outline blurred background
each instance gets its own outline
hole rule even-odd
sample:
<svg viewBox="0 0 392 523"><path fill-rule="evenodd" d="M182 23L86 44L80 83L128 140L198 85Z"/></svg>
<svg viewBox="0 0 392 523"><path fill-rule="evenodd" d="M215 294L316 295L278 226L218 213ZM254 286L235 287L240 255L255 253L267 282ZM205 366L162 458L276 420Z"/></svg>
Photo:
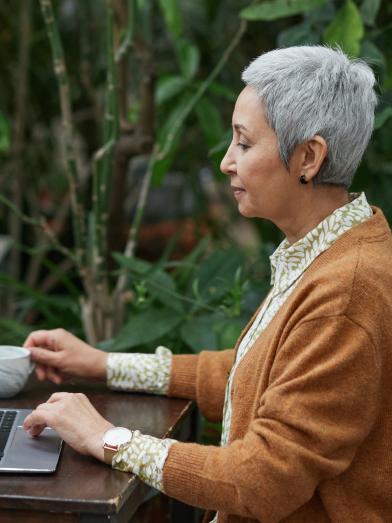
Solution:
<svg viewBox="0 0 392 523"><path fill-rule="evenodd" d="M237 0L1 0L0 9L0 343L21 344L31 329L63 327L107 351L153 351L158 344L168 345L176 353L230 347L270 286L269 257L283 238L279 230L271 223L241 218L219 165L231 137L231 115L236 97L241 89L240 71L257 55L278 46L325 43L341 46L350 56L364 58L373 66L378 82L379 103L373 137L350 191L365 191L371 204L381 207L391 224L392 216L392 4L386 0L275 0L260 2Z"/></svg>

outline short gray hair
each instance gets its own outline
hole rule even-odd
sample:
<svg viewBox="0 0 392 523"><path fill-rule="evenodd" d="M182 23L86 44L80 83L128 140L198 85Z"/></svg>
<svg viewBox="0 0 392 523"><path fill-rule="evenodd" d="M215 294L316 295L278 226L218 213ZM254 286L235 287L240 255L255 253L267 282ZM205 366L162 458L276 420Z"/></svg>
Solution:
<svg viewBox="0 0 392 523"><path fill-rule="evenodd" d="M349 187L372 134L377 97L374 90L375 78L369 66L362 60L351 60L339 48L333 49L326 46L295 46L271 51L259 56L243 71L242 80L256 90L262 102L268 123L277 135L280 155L286 167L296 146L310 139L317 134L325 138L328 148L327 157L320 170L313 180L314 185L329 184Z"/></svg>

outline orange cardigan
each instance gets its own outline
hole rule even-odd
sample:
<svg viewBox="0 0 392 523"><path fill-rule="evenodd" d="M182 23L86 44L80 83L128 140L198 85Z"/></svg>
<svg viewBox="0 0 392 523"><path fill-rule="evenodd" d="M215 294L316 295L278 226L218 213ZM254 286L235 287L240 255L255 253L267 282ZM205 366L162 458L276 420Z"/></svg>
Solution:
<svg viewBox="0 0 392 523"><path fill-rule="evenodd" d="M312 263L299 284L242 360L235 374L232 393L232 418L229 446L219 447L177 442L171 447L163 471L165 494L188 504L220 512L219 523L261 523L392 522L392 233L381 210L373 206L373 216L344 234ZM218 352L204 351L197 355L178 355L173 357L169 395L194 399L205 416L211 420L222 420L225 387L236 349L249 324L233 349ZM208 513L203 521L210 521L214 513Z"/></svg>

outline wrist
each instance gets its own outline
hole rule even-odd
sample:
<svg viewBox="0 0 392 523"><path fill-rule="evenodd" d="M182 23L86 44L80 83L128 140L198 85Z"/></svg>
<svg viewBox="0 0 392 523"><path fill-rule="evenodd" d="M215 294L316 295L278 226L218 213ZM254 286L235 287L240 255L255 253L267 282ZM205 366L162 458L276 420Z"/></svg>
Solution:
<svg viewBox="0 0 392 523"><path fill-rule="evenodd" d="M109 422L106 422L101 429L94 433L89 436L87 442L86 446L88 450L88 454L103 462L105 461L104 449L102 444L104 436L108 430L114 428L113 424Z"/></svg>
<svg viewBox="0 0 392 523"><path fill-rule="evenodd" d="M103 351L99 349L94 349L94 359L93 364L91 367L91 378L97 379L101 381L106 381L107 373L107 366L108 354Z"/></svg>
<svg viewBox="0 0 392 523"><path fill-rule="evenodd" d="M132 442L133 437L135 432L123 427L115 427L111 426L102 436L101 445L103 453L103 461L111 466L113 458L118 451L121 445Z"/></svg>

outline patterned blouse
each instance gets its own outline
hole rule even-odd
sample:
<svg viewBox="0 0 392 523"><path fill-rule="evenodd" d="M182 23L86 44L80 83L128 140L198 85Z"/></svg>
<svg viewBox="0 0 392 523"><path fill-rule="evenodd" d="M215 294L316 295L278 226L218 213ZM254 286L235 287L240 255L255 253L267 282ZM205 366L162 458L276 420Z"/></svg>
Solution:
<svg viewBox="0 0 392 523"><path fill-rule="evenodd" d="M327 249L343 234L356 225L371 217L373 213L364 193L349 193L350 202L337 209L303 237L291 246L286 237L270 257L271 269L271 289L263 305L249 330L241 342L237 352L235 361L229 376L226 388L223 415L221 445L225 447L228 443L231 420L231 391L233 379L238 365L256 339L269 323L300 281L305 271L318 256ZM155 355L143 354L109 354L107 373L107 381L109 388L116 390L141 391L158 394L166 394L168 389L171 365L171 351L163 347L157 347ZM177 442L172 439L161 439L143 435L137 430L131 443L122 445L118 453L114 456L112 464L114 468L135 473L149 485L163 492L163 467L171 445ZM217 514L211 523L217 523Z"/></svg>

